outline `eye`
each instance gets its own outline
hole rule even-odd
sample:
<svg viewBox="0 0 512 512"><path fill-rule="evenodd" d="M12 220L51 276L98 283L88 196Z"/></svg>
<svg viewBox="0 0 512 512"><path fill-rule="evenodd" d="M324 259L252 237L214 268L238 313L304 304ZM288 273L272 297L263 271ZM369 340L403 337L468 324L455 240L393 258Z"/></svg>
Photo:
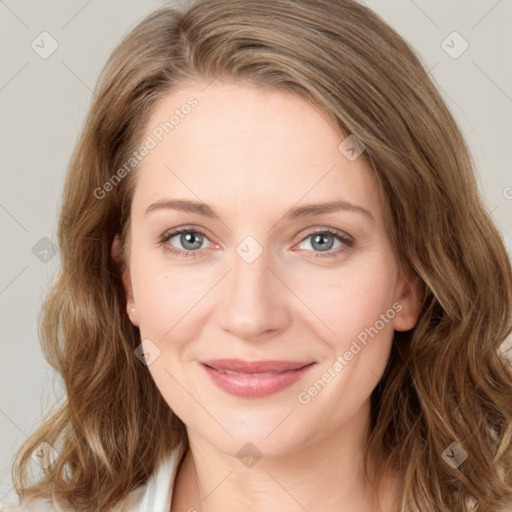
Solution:
<svg viewBox="0 0 512 512"><path fill-rule="evenodd" d="M181 255L187 257L194 257L198 255L205 241L209 241L205 233L197 229L185 228L179 228L167 233L163 235L160 241L168 250L174 254Z"/></svg>
<svg viewBox="0 0 512 512"><path fill-rule="evenodd" d="M306 247L298 247L303 250L314 252L314 257L335 257L346 250L354 244L354 239L347 234L339 231L328 228L312 232L302 239L301 244L306 244ZM172 230L164 234L160 239L160 243L165 246L165 249L178 256L191 257L199 256L206 247L202 246L205 242L209 242L211 247L215 246L209 240L204 232L196 228L189 228L185 227Z"/></svg>
<svg viewBox="0 0 512 512"><path fill-rule="evenodd" d="M308 235L302 240L301 245L305 243L306 247L302 247L302 249L315 252L315 257L334 257L343 252L348 248L352 246L354 242L353 238L346 234L332 229L327 228L325 229L313 232Z"/></svg>

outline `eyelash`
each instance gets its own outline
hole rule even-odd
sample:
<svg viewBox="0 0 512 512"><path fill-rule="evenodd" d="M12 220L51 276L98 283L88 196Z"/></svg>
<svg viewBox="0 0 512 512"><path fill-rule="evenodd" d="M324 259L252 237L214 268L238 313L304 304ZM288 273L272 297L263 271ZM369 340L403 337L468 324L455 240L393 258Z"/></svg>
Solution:
<svg viewBox="0 0 512 512"><path fill-rule="evenodd" d="M325 255L318 251L314 251L314 257L335 257L346 250L354 244L354 240L350 237L338 231L331 228L324 228L324 229L311 232L301 239L301 243L313 236L319 234L327 234L331 235L339 241L343 243L343 245L335 250L325 251ZM160 239L160 243L173 254L186 257L196 257L200 255L201 249L195 250L183 251L166 243L172 238L183 233L190 233L199 234L208 239L206 233L200 229L196 228L193 229L185 227L176 229L170 232L165 233Z"/></svg>

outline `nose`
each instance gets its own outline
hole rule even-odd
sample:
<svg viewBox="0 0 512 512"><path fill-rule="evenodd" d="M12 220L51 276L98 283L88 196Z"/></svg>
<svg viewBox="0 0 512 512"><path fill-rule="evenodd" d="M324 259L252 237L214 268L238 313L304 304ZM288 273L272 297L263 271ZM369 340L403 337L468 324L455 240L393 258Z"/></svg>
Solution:
<svg viewBox="0 0 512 512"><path fill-rule="evenodd" d="M233 267L226 278L223 293L219 303L221 327L234 336L248 341L262 339L283 331L289 325L291 318L289 306L290 294L281 280L276 277L276 270L268 268L270 263L267 253L265 251L253 262L249 263L236 253L234 254Z"/></svg>

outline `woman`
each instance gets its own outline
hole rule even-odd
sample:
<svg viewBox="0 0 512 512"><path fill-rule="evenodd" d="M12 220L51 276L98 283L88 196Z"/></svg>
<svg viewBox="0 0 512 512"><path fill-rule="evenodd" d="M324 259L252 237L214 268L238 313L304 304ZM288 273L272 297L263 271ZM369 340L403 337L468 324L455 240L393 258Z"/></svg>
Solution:
<svg viewBox="0 0 512 512"><path fill-rule="evenodd" d="M168 6L152 14L129 34L109 59L68 172L59 227L62 272L43 308L41 336L46 357L64 379L68 398L21 447L13 471L22 510L137 510L168 511L271 510L496 512L511 503L512 370L500 347L511 330L512 276L509 258L479 196L466 143L449 112L416 56L402 39L369 9L348 0L207 0L180 10ZM28 483L26 472L32 453L39 453L45 476Z"/></svg>

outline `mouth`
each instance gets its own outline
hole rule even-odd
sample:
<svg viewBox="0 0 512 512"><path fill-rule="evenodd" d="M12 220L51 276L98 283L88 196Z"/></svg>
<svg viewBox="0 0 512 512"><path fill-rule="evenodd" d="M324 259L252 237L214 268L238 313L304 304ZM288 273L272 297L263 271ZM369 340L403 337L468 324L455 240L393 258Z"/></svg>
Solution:
<svg viewBox="0 0 512 512"><path fill-rule="evenodd" d="M237 359L219 359L199 362L214 383L222 390L238 397L253 398L260 398L274 394L290 386L300 380L303 376L317 362L276 361L245 361Z"/></svg>

